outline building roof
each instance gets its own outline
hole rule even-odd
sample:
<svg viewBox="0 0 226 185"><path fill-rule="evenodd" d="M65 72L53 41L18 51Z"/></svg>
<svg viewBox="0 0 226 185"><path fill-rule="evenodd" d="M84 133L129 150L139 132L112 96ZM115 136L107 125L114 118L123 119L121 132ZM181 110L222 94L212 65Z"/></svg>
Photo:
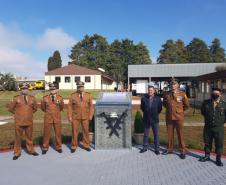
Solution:
<svg viewBox="0 0 226 185"><path fill-rule="evenodd" d="M102 73L101 76L101 77L107 81L112 82L115 80L111 77Z"/></svg>
<svg viewBox="0 0 226 185"><path fill-rule="evenodd" d="M196 78L199 80L205 80L203 81L208 80L215 80L219 79L226 78L226 70L222 71L216 72L205 74L206 75L201 75Z"/></svg>
<svg viewBox="0 0 226 185"><path fill-rule="evenodd" d="M129 78L136 77L173 77L171 76L178 77L196 77L205 74L215 72L215 68L218 66L223 65L222 63L190 63L188 64L158 64L138 65L128 65L128 76Z"/></svg>
<svg viewBox="0 0 226 185"><path fill-rule="evenodd" d="M91 69L77 65L73 64L72 64L59 68L46 72L45 75L101 75L101 72L96 70Z"/></svg>

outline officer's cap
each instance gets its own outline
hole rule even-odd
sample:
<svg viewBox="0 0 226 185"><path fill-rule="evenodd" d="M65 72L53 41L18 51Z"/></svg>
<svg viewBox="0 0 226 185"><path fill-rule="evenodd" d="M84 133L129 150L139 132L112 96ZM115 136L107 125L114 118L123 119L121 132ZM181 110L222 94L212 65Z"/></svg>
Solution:
<svg viewBox="0 0 226 185"><path fill-rule="evenodd" d="M214 87L212 88L212 92L215 91L223 92L222 91L220 88Z"/></svg>
<svg viewBox="0 0 226 185"><path fill-rule="evenodd" d="M56 85L54 83L50 83L49 86L49 90L53 90L57 89Z"/></svg>
<svg viewBox="0 0 226 185"><path fill-rule="evenodd" d="M24 83L20 84L20 89L28 89L29 85L28 83Z"/></svg>
<svg viewBox="0 0 226 185"><path fill-rule="evenodd" d="M84 85L85 83L81 81L79 81L76 83L77 87L84 87Z"/></svg>
<svg viewBox="0 0 226 185"><path fill-rule="evenodd" d="M170 81L171 86L172 85L175 84L179 84L179 80L173 77L172 77Z"/></svg>

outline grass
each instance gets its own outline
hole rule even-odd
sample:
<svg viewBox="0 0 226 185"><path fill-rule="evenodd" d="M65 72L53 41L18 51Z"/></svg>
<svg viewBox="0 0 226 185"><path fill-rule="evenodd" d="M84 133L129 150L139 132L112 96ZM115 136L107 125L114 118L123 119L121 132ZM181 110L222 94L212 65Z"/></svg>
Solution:
<svg viewBox="0 0 226 185"><path fill-rule="evenodd" d="M203 149L202 132L203 128L200 126L186 126L184 130L185 138L185 142L188 147L191 148ZM5 125L0 125L0 149L13 147L14 139L14 123L10 123ZM39 109L34 115L34 121L35 119L34 127L34 131L33 136L35 144L39 144L42 142L43 128L43 119L44 113ZM14 91L4 92L0 91L0 116L8 116L12 114L7 111L6 104L16 95L21 92L12 92ZM63 120L62 129L63 142L70 142L71 138L71 126L67 120L67 112L65 109L62 113L62 122ZM190 108L187 113L185 117L185 123L198 123L203 122L203 118L200 113L200 110L196 109L194 113L194 108ZM167 143L167 139L166 126L164 125L160 125L160 141L163 145ZM64 98L68 98L73 91L71 90L62 90L59 92ZM47 94L47 92L38 91L34 92L36 97L39 102L43 95ZM160 122L165 122L165 109L163 109L160 115ZM91 91L93 99L97 99L99 92L97 91ZM224 150L224 154L226 154L226 129L225 131ZM132 120L134 120L137 109L133 109L132 112ZM54 142L54 138L52 137L51 141ZM151 136L151 142L153 139ZM133 129L133 122L132 127Z"/></svg>
<svg viewBox="0 0 226 185"><path fill-rule="evenodd" d="M0 91L0 116L8 116L12 115L12 114L8 112L6 105L13 99L13 97L21 93L18 91ZM49 91L32 91L31 94L33 94L36 98L38 102L40 102L43 96L49 93L47 92ZM63 98L69 98L71 94L72 92L73 94L74 90L60 90L59 93ZM35 114L35 119L41 119L43 118L43 114L41 110L39 109ZM92 95L93 99L97 99L98 95L99 95L99 91L90 91L91 95ZM66 118L66 112L65 110L62 114L63 118Z"/></svg>
<svg viewBox="0 0 226 185"><path fill-rule="evenodd" d="M188 126L184 127L184 136L186 147L196 149L203 150L204 146L203 139L203 127L201 126ZM166 145L167 143L167 137L166 126L164 125L160 125L159 133L160 143ZM226 140L225 138L224 141L224 148L223 152L225 156L226 154ZM150 140L152 144L153 142L153 135L151 130L150 132ZM174 137L175 145L177 145L177 135L175 131ZM224 127L224 135L226 139L226 128L226 127ZM214 152L214 145L212 151Z"/></svg>
<svg viewBox="0 0 226 185"><path fill-rule="evenodd" d="M203 150L203 145L204 147L202 135L203 131L203 127L201 126L187 126L185 127L184 128L184 133L185 143L188 148L198 149ZM0 136L0 149L12 148L14 144L14 123L10 123L5 125L0 126L1 135ZM34 144L42 144L43 128L43 122L36 122L34 123L34 127L33 138ZM64 143L67 143L71 141L71 124L67 123L63 123L62 126L62 139ZM166 145L167 143L167 137L166 126L164 125L160 125L159 135L160 141L161 144ZM153 135L151 130L150 132L150 141L152 144L153 140ZM224 153L226 156L226 140L224 140ZM54 134L52 129L52 132L51 143L54 143ZM175 145L177 145L177 136L175 131ZM224 128L225 130L225 135L226 133L226 128ZM81 138L81 134L80 133L79 138ZM213 150L214 152L214 147Z"/></svg>

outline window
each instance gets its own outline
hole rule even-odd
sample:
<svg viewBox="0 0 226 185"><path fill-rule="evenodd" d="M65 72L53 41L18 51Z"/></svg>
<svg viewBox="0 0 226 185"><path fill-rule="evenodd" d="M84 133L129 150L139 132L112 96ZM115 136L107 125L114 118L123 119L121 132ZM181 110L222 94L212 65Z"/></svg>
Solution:
<svg viewBox="0 0 226 185"><path fill-rule="evenodd" d="M65 77L65 83L70 83L71 79L70 77Z"/></svg>
<svg viewBox="0 0 226 185"><path fill-rule="evenodd" d="M89 76L85 76L85 82L91 82L91 77Z"/></svg>
<svg viewBox="0 0 226 185"><path fill-rule="evenodd" d="M60 83L61 81L61 77L55 77L55 81L56 83Z"/></svg>
<svg viewBox="0 0 226 185"><path fill-rule="evenodd" d="M80 76L75 76L75 82L79 82L80 80Z"/></svg>

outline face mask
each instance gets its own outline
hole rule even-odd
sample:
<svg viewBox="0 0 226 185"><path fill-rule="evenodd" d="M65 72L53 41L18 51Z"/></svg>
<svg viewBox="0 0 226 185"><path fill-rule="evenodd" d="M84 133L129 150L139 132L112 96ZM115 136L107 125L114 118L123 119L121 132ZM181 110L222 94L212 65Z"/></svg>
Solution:
<svg viewBox="0 0 226 185"><path fill-rule="evenodd" d="M211 97L212 97L213 100L216 100L220 97L219 94L212 93Z"/></svg>
<svg viewBox="0 0 226 185"><path fill-rule="evenodd" d="M21 94L26 95L28 94L28 90L26 89L22 89L21 92Z"/></svg>
<svg viewBox="0 0 226 185"><path fill-rule="evenodd" d="M84 90L84 88L78 88L77 91L78 93L82 93Z"/></svg>

